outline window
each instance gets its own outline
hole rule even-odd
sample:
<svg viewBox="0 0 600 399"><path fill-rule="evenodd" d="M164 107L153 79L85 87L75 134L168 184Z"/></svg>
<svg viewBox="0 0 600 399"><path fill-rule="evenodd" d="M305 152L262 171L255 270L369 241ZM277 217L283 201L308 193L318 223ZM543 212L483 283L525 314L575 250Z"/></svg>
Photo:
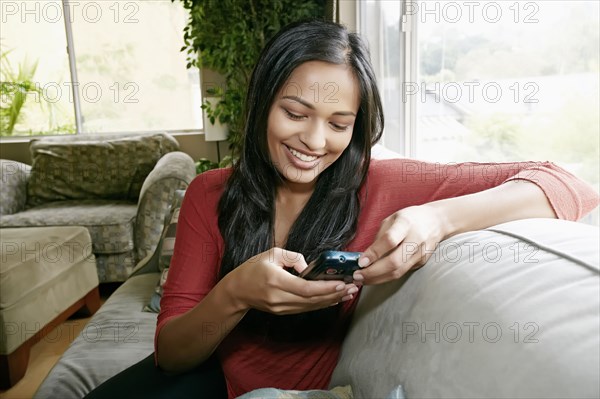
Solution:
<svg viewBox="0 0 600 399"><path fill-rule="evenodd" d="M408 156L437 162L551 160L571 171L598 188L599 176L600 105L599 100L599 3L595 1L380 1L368 0L360 5L361 30L369 40L383 95L386 116L385 145Z"/></svg>
<svg viewBox="0 0 600 399"><path fill-rule="evenodd" d="M54 133L75 133L75 125L72 97L65 84L71 81L69 70L64 23L54 22L55 15L49 12L60 12L60 8L46 8L47 17L42 18L39 12L35 12L32 2L13 3L2 1L0 7L2 28L0 35L0 55L1 59L0 80L2 82L0 104L0 132L2 136Z"/></svg>
<svg viewBox="0 0 600 399"><path fill-rule="evenodd" d="M4 120L18 119L12 130L8 132L3 121L2 135L16 135L106 132L126 132L163 130L174 131L197 130L202 127L199 71L186 69L186 54L179 51L183 44L183 29L187 21L186 12L180 3L168 0L152 1L116 1L37 2L3 1L1 5L2 31L1 37L3 70L2 82L9 82L2 89L18 87L19 80L29 82L25 100L18 112L15 108L15 90L2 90L2 104ZM4 74L4 65L9 65L13 75ZM71 51L72 59L70 65L67 48ZM16 76L18 70L26 72ZM73 40L68 43L69 34Z"/></svg>

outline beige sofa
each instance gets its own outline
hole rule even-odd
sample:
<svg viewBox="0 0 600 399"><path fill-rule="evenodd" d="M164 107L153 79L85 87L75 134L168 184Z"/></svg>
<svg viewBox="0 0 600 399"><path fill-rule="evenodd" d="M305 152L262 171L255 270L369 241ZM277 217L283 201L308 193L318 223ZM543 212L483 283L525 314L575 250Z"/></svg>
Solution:
<svg viewBox="0 0 600 399"><path fill-rule="evenodd" d="M330 386L350 385L356 398L384 398L401 385L407 398L600 398L600 280L598 227L551 219L531 219L508 223L480 231L463 233L441 243L426 265L402 279L384 285L363 287L358 306ZM63 355L36 393L35 398L80 398L102 382L152 353L157 314L142 311L154 292L160 274L149 264L129 279L110 297Z"/></svg>

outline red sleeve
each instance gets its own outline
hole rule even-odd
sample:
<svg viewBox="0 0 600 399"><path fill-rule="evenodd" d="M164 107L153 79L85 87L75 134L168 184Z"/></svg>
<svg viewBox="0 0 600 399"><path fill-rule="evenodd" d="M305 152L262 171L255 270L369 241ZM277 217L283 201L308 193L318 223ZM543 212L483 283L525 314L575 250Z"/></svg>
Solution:
<svg viewBox="0 0 600 399"><path fill-rule="evenodd" d="M389 160L372 160L367 187L367 198L374 190L380 199L389 196L391 208L386 210L389 214L406 207L482 191L512 180L527 180L539 186L544 192L557 216L562 219L578 220L596 207L599 201L598 195L589 185L558 166L550 162L481 163L451 163L447 164L431 163L409 159L393 159Z"/></svg>
<svg viewBox="0 0 600 399"><path fill-rule="evenodd" d="M187 189L181 208L177 226L175 245L167 280L164 286L160 312L158 316L155 337L155 352L157 347L157 341L160 331L169 319L186 312L192 308L203 299L218 282L218 274L222 251L223 243L218 226L217 206L230 170L222 169L203 173L195 178Z"/></svg>

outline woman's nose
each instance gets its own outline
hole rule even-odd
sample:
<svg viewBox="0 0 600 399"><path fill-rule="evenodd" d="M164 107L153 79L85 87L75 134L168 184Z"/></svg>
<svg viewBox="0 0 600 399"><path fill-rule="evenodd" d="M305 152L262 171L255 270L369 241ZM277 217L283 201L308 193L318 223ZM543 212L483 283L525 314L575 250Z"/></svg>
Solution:
<svg viewBox="0 0 600 399"><path fill-rule="evenodd" d="M317 151L324 148L326 144L326 126L322 123L316 122L307 126L307 130L301 133L300 137L300 141L305 144L308 149L312 151Z"/></svg>

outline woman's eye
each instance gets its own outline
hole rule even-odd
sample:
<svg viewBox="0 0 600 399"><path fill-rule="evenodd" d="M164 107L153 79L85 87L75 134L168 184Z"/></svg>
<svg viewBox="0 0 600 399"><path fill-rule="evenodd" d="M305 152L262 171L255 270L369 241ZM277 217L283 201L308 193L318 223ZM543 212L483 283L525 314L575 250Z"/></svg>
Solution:
<svg viewBox="0 0 600 399"><path fill-rule="evenodd" d="M288 110L284 108L283 109L288 117L293 120L300 120L304 118L304 116L293 113Z"/></svg>
<svg viewBox="0 0 600 399"><path fill-rule="evenodd" d="M331 124L332 128L336 131L340 132L347 131L349 127L349 125L340 125L332 123Z"/></svg>

